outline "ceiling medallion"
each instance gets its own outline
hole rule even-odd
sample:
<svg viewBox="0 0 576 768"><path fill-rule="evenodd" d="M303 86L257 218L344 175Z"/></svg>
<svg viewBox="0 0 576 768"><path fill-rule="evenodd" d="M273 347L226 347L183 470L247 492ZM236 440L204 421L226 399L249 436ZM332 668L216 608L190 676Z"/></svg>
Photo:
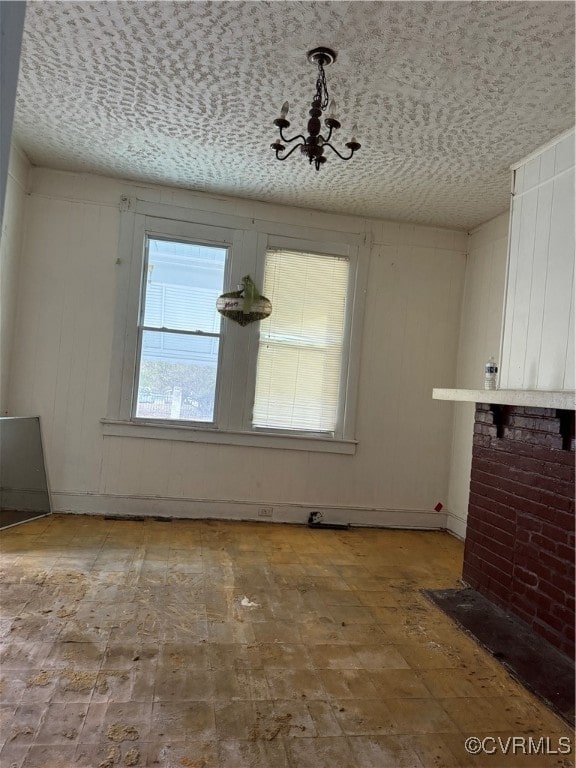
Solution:
<svg viewBox="0 0 576 768"><path fill-rule="evenodd" d="M308 136L298 135L288 139L284 134L284 130L290 126L290 122L286 118L289 108L289 102L285 101L281 109L280 117L274 120L274 124L278 127L281 141L274 142L271 146L275 151L277 160L285 160L299 147L303 155L307 156L311 165L313 162L317 171L327 159L324 155L325 148L329 148L339 157L343 160L349 160L361 146L356 140L355 135L357 130L355 124L352 130L353 138L344 145L351 151L347 157L342 155L330 142L333 132L342 126L335 116L335 100L330 101L324 68L336 60L336 53L328 48L319 47L308 52L307 56L309 61L318 66L318 74L316 84L316 91L311 103L310 116L307 126ZM325 138L321 133L321 117L330 104L330 111L324 122L329 131ZM285 155L280 154L285 150L287 145L296 142Z"/></svg>

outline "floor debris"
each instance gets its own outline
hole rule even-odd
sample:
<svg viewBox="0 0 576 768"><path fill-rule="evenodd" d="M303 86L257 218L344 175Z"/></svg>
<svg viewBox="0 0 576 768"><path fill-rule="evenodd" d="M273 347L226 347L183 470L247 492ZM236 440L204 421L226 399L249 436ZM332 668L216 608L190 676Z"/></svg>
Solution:
<svg viewBox="0 0 576 768"><path fill-rule="evenodd" d="M136 741L139 737L139 732L132 726L115 723L110 726L107 731L107 737L112 740L120 743L124 741Z"/></svg>

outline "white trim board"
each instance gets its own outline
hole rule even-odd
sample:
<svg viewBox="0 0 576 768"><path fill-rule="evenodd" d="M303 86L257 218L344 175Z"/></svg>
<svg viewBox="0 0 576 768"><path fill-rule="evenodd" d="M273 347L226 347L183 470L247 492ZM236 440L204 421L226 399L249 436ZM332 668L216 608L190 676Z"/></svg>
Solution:
<svg viewBox="0 0 576 768"><path fill-rule="evenodd" d="M445 530L447 521L446 513L424 510L405 510L378 508L344 507L333 507L318 505L305 505L265 502L238 502L226 500L177 499L168 497L128 496L109 494L90 494L66 492L52 492L53 513L65 513L139 517L188 519L230 520L305 524L311 511L321 511L325 523L349 523L355 527L372 527L435 530ZM260 509L273 509L271 517L259 515Z"/></svg>

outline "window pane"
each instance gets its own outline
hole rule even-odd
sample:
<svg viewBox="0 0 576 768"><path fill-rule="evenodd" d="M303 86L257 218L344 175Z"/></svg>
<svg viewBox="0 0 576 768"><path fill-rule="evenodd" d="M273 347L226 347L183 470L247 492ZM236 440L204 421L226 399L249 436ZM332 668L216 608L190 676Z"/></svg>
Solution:
<svg viewBox="0 0 576 768"><path fill-rule="evenodd" d="M142 418L213 422L219 343L219 338L153 331L143 331L136 416Z"/></svg>
<svg viewBox="0 0 576 768"><path fill-rule="evenodd" d="M216 309L216 300L223 290L224 273L227 249L223 248L149 238L148 243L148 272L146 280L144 325L182 330L196 330L218 333L220 328L220 317Z"/></svg>
<svg viewBox="0 0 576 768"><path fill-rule="evenodd" d="M253 417L253 426L334 433L337 425L346 315L346 299L349 265L347 258L281 250L269 250L266 257L263 293L273 302L272 316L261 323Z"/></svg>

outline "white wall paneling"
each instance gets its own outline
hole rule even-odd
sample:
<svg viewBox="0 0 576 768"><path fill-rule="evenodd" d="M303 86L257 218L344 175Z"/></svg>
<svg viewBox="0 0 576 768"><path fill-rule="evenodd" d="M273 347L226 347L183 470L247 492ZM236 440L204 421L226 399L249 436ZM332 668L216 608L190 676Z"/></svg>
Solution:
<svg viewBox="0 0 576 768"><path fill-rule="evenodd" d="M515 168L507 290L502 342L500 387L510 389L574 389L574 183L574 135L573 131Z"/></svg>
<svg viewBox="0 0 576 768"><path fill-rule="evenodd" d="M451 405L431 400L432 388L454 385L467 237L465 233L224 198L159 187L147 187L104 178L35 168L31 171L14 337L18 340L14 350L8 402L12 413L41 415L55 510L98 512L124 508L137 511L139 502L154 513L229 517L239 503L250 517L259 505L274 506L276 518L302 522L302 510L319 509L352 523L444 527L445 514L432 512L438 501L446 506L451 438L449 427ZM100 421L106 414L113 331L120 196L183 206L194 221L194 211L262 219L271 233L288 225L326 231L329 242L353 234L365 236L368 283L361 349L355 456L103 435Z"/></svg>

